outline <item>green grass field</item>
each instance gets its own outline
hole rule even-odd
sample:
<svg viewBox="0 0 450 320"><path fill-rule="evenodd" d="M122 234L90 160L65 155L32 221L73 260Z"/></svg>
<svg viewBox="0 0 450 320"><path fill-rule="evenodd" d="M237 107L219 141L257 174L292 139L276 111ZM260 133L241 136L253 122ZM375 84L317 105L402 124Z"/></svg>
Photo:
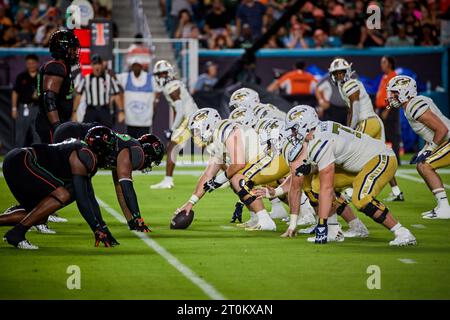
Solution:
<svg viewBox="0 0 450 320"><path fill-rule="evenodd" d="M278 222L278 232L247 232L229 223L236 198L230 190L219 190L207 195L195 208L196 216L189 230L169 230L169 222L173 211L188 199L197 179L195 175L175 175L176 188L172 190L150 190L149 185L160 180L162 171L146 176L135 176L135 186L144 218L154 231L147 236L133 233L109 212L116 210L120 212L110 176L100 175L93 178L97 197L114 210L102 210L105 219L121 245L114 248L95 248L92 234L74 204L59 212L70 221L64 224L51 224L57 235L45 235L29 232L27 238L41 249L37 251L25 251L17 250L4 243L0 242L0 299L208 299L215 298L238 299L450 299L450 221L431 221L422 219L420 213L435 206L434 199L423 183L413 180L419 176L412 171L403 171L399 180L407 202L389 204L395 216L417 236L419 246L402 248L389 247L388 242L394 238L391 233L362 215L358 214L371 231L368 239L347 239L342 243L332 243L322 246L306 243L306 235L292 239L283 239L278 236L286 229L285 223ZM67 268L72 265L80 266L81 273L81 290L69 290L66 285ZM372 265L379 266L381 271L381 289L369 290L367 286L367 268ZM4 181L0 178L0 211L15 203ZM7 231L8 227L0 227L0 236ZM443 175L446 183L450 184L450 175ZM386 188L380 199L389 193ZM403 165L402 170L414 168ZM179 170L199 170L183 168Z"/></svg>

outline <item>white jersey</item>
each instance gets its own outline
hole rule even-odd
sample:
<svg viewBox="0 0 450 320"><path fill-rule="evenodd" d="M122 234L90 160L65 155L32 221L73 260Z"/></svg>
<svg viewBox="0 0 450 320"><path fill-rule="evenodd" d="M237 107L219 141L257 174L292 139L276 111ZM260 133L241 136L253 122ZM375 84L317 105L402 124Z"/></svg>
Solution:
<svg viewBox="0 0 450 320"><path fill-rule="evenodd" d="M175 110L175 103L170 96L170 95L178 89L180 89L180 98L182 102L183 110L183 116L187 118L192 114L198 110L198 108L191 95L188 91L184 83L180 80L172 80L163 86L162 88L158 86L156 90L163 93L170 106Z"/></svg>
<svg viewBox="0 0 450 320"><path fill-rule="evenodd" d="M434 103L430 98L423 96L419 95L410 100L407 105L405 109L405 115L415 133L422 137L426 142L432 142L434 137L434 132L428 127L419 121L418 119L425 111L429 110L433 112L438 118L440 118L449 130L447 134L447 138L450 138L450 120L442 114L440 110Z"/></svg>
<svg viewBox="0 0 450 320"><path fill-rule="evenodd" d="M341 96L349 108L351 106L349 98L354 93L359 91L359 108L355 108L353 105L353 117L351 123L351 127L355 128L358 122L365 120L371 117L377 117L377 116L374 110L372 102L364 86L361 81L354 79L350 79L342 85L338 85Z"/></svg>
<svg viewBox="0 0 450 320"><path fill-rule="evenodd" d="M390 156L395 154L391 148L387 147L384 142L376 139L335 122L329 121L324 121L316 129L312 140L308 142L307 148L308 156L308 162L317 165L319 171L325 168L332 163L341 166L345 171L354 172L360 172L368 161L378 155L386 155Z"/></svg>
<svg viewBox="0 0 450 320"><path fill-rule="evenodd" d="M208 153L220 163L231 164L230 154L226 147L226 142L235 128L236 129L240 130L240 135L244 153L245 151L245 163L248 163L258 158L258 156L262 155L265 150L264 146L260 143L258 135L253 128L240 125L228 119L221 120L214 132L213 141L206 149Z"/></svg>

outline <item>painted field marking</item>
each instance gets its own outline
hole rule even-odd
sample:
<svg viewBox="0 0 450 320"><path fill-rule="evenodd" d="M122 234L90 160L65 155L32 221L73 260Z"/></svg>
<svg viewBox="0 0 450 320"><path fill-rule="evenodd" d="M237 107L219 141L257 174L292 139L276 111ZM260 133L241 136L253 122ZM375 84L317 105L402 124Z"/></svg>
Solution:
<svg viewBox="0 0 450 320"><path fill-rule="evenodd" d="M417 229L424 229L427 227L421 224L414 224L412 225L411 226Z"/></svg>
<svg viewBox="0 0 450 320"><path fill-rule="evenodd" d="M399 258L398 260L403 263L406 264L416 264L417 262L415 260L407 258Z"/></svg>
<svg viewBox="0 0 450 320"><path fill-rule="evenodd" d="M198 287L210 298L214 300L226 300L226 298L216 289L210 284L201 278L193 271L188 267L182 263L174 256L170 253L163 247L154 240L148 237L148 235L144 233L133 231L133 233L143 241L146 245L152 249L161 256L171 265L187 278L189 280ZM97 197L97 200L100 206L102 207L115 218L115 219L124 224L128 224L127 223L124 217L114 209L112 208L106 203Z"/></svg>

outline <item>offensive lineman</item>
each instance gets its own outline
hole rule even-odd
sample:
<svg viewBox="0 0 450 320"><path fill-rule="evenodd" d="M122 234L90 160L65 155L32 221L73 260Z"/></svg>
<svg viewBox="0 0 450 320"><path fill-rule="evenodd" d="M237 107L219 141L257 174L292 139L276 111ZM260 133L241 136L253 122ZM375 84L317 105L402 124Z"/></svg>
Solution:
<svg viewBox="0 0 450 320"><path fill-rule="evenodd" d="M435 170L450 165L450 120L442 114L440 110L430 98L421 95L417 95L417 90L416 81L410 77L406 76L396 76L390 80L387 87L388 95L388 107L403 108L406 117L415 133L422 137L426 143L423 149L413 157L410 163L417 165L417 170L427 184L428 187L435 197L437 202L437 207L422 214L425 219L450 219L450 208L445 190L441 178Z"/></svg>
<svg viewBox="0 0 450 320"><path fill-rule="evenodd" d="M315 111L310 108L296 107L290 110L286 118L286 127L291 130L291 141L298 147L293 149L296 153L291 156L291 184L289 198L291 213L298 213L299 201L296 195L301 189L304 177L296 175L301 167L309 164L317 167L320 182L319 203L319 221L315 233L315 243L322 244L328 242L328 228L327 219L331 212L334 196L334 174L337 166L350 173L356 175L351 185L353 189L352 203L362 212L394 233L395 239L388 243L392 246L403 246L416 244L416 240L410 231L397 222L386 206L375 198L395 174L397 167L397 160L395 154L382 141L374 139L350 128L331 121L320 122Z"/></svg>
<svg viewBox="0 0 450 320"><path fill-rule="evenodd" d="M385 141L384 125L378 115L375 113L372 102L361 81L351 78L353 73L351 66L345 59L339 58L335 58L332 62L329 68L330 77L333 83L337 85L342 98L349 107L349 111L347 125L353 129L368 135L379 140ZM385 201L404 201L404 196L397 184L395 177L390 182L392 193Z"/></svg>
<svg viewBox="0 0 450 320"><path fill-rule="evenodd" d="M156 84L156 91L162 92L175 113L175 118L170 129L165 131L165 137L170 141L167 147L167 154L166 175L163 180L159 183L151 186L152 189L169 189L174 187L173 174L175 167L175 163L177 152L182 148L184 144L190 137L188 126L189 117L199 109L182 81L175 78L175 73L171 64L165 60L160 60L154 65L153 74Z"/></svg>

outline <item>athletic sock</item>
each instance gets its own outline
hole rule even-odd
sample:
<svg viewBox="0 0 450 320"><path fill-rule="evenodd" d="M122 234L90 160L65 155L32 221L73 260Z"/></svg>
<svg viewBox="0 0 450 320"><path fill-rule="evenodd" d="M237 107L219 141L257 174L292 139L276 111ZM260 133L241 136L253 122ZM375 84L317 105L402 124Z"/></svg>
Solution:
<svg viewBox="0 0 450 320"><path fill-rule="evenodd" d="M398 222L395 226L390 229L390 231L394 233L402 227L402 225Z"/></svg>
<svg viewBox="0 0 450 320"><path fill-rule="evenodd" d="M360 219L358 218L356 218L354 219L349 222L348 223L349 228L357 228L361 223Z"/></svg>
<svg viewBox="0 0 450 320"><path fill-rule="evenodd" d="M397 196L401 194L401 192L400 188L396 185L397 186L393 186L391 189L392 192L394 196Z"/></svg>
<svg viewBox="0 0 450 320"><path fill-rule="evenodd" d="M167 182L173 183L173 177L171 176L165 176L164 180Z"/></svg>
<svg viewBox="0 0 450 320"><path fill-rule="evenodd" d="M432 191L436 199L438 204L438 208L447 207L449 207L449 205L446 193L444 188L439 188L432 190Z"/></svg>
<svg viewBox="0 0 450 320"><path fill-rule="evenodd" d="M267 220L271 220L270 216L266 210L264 209L262 210L257 212L257 217L258 221Z"/></svg>
<svg viewBox="0 0 450 320"><path fill-rule="evenodd" d="M337 225L338 223L337 214L334 214L328 218L328 222L329 226L331 224Z"/></svg>

